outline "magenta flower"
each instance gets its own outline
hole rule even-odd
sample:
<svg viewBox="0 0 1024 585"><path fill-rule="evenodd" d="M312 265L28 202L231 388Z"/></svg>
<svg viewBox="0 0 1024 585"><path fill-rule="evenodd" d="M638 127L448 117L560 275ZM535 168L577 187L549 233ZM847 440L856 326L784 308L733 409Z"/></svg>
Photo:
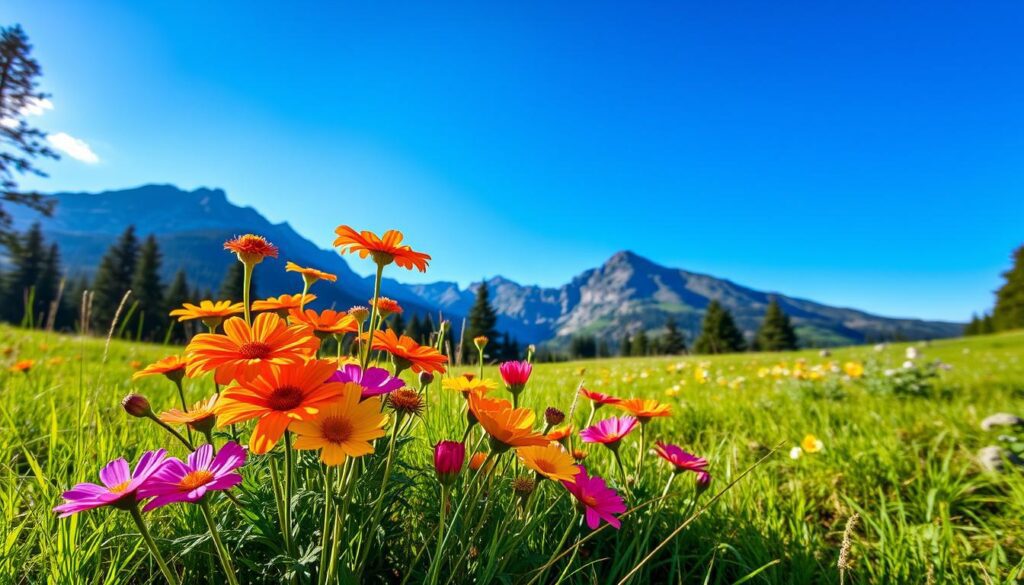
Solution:
<svg viewBox="0 0 1024 585"><path fill-rule="evenodd" d="M581 465L573 481L562 480L562 483L566 488L584 508L588 526L593 530L598 528L602 519L615 528L620 528L621 523L615 515L625 512L627 508L623 500L614 489L608 487L603 479L599 477L589 477L585 468Z"/></svg>
<svg viewBox="0 0 1024 585"><path fill-rule="evenodd" d="M123 509L129 508L138 501L147 497L139 494L139 488L145 484L155 472L159 471L166 462L166 450L161 449L144 453L132 473L126 460L122 457L109 462L98 474L103 484L81 483L62 493L65 503L57 506L53 509L62 518L86 510L111 505Z"/></svg>
<svg viewBox="0 0 1024 585"><path fill-rule="evenodd" d="M209 491L216 491L229 489L242 481L242 476L234 470L243 466L246 460L246 451L235 442L227 442L214 457L213 445L203 444L187 457L187 463L175 458L167 459L164 466L140 489L140 497L154 497L144 508L144 512L173 503L180 502L197 503Z"/></svg>
<svg viewBox="0 0 1024 585"><path fill-rule="evenodd" d="M462 470L465 459L465 447L463 443L454 441L441 441L435 446L434 453L434 466L439 480L442 484L447 485L451 483L458 475Z"/></svg>
<svg viewBox="0 0 1024 585"><path fill-rule="evenodd" d="M391 376L386 369L373 367L367 368L364 372L358 364L347 364L341 369L337 371L328 380L332 382L357 383L362 387L361 397L362 401L369 397L387 394L405 385L404 381L399 378Z"/></svg>
<svg viewBox="0 0 1024 585"><path fill-rule="evenodd" d="M707 475L708 461L704 458L696 456L685 451L679 446L658 441L654 449L656 454L674 466L674 472L691 471L697 473L699 478L701 474Z"/></svg>
<svg viewBox="0 0 1024 585"><path fill-rule="evenodd" d="M502 378L510 392L517 394L521 392L525 387L532 372L532 365L526 361L508 361L500 364L499 371Z"/></svg>
<svg viewBox="0 0 1024 585"><path fill-rule="evenodd" d="M584 442L591 443L600 443L614 449L618 447L619 441L632 432L638 424L638 420L634 417L626 415L619 417L614 416L603 420L581 431L580 436Z"/></svg>

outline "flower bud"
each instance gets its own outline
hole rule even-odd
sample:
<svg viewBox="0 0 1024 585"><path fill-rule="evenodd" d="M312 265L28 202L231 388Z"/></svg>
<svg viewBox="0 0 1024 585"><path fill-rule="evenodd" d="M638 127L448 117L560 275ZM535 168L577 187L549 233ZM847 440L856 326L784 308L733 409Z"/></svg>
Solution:
<svg viewBox="0 0 1024 585"><path fill-rule="evenodd" d="M469 467L472 471L476 471L480 469L487 458L487 453L480 451L475 453L474 453L469 462Z"/></svg>
<svg viewBox="0 0 1024 585"><path fill-rule="evenodd" d="M707 490L710 486L712 480L711 475L707 472L699 472L697 475L695 484L697 493L702 493Z"/></svg>
<svg viewBox="0 0 1024 585"><path fill-rule="evenodd" d="M355 319L357 323L361 324L366 321L370 314L370 312L368 308L364 306L358 306L358 305L350 308L347 313Z"/></svg>
<svg viewBox="0 0 1024 585"><path fill-rule="evenodd" d="M552 427L560 425L565 419L565 413L553 407L548 407L544 412L545 423Z"/></svg>
<svg viewBox="0 0 1024 585"><path fill-rule="evenodd" d="M434 375L430 372L426 371L419 372L419 382L421 386L426 386L432 383L434 379Z"/></svg>
<svg viewBox="0 0 1024 585"><path fill-rule="evenodd" d="M435 446L434 453L434 466L439 481L444 485L449 485L457 478L463 467L465 456L465 447L463 443L454 441L441 441Z"/></svg>
<svg viewBox="0 0 1024 585"><path fill-rule="evenodd" d="M519 496L524 499L528 497L533 492L536 487L536 482L534 478L527 476L518 476L513 480L512 487L515 493Z"/></svg>
<svg viewBox="0 0 1024 585"><path fill-rule="evenodd" d="M126 396L122 401L122 406L129 415L140 418L153 416L152 410L149 401L142 395L133 393Z"/></svg>
<svg viewBox="0 0 1024 585"><path fill-rule="evenodd" d="M486 336L481 335L474 338L473 341L478 351L483 351L487 344L488 344L489 340Z"/></svg>

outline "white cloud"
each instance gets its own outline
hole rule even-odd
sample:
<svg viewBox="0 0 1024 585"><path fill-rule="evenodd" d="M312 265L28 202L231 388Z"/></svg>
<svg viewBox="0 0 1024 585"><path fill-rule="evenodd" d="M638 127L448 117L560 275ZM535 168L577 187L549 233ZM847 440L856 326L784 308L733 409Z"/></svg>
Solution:
<svg viewBox="0 0 1024 585"><path fill-rule="evenodd" d="M30 98L28 102L22 107L20 111L22 115L30 115L41 116L48 110L52 110L54 107L52 102L48 99L42 99Z"/></svg>
<svg viewBox="0 0 1024 585"><path fill-rule="evenodd" d="M48 135L47 138L53 147L65 153L69 156L75 159L88 164L94 164L99 162L99 157L95 154L87 143L82 140L69 135L63 132Z"/></svg>

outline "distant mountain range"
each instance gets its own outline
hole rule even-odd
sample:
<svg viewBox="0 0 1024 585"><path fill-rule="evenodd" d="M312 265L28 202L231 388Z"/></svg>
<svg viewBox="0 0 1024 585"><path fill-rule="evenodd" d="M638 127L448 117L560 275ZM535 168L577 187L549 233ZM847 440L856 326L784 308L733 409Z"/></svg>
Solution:
<svg viewBox="0 0 1024 585"><path fill-rule="evenodd" d="M563 344L576 334L605 335L616 342L626 332L661 329L671 315L692 341L698 333L706 305L714 297L732 311L740 328L751 336L759 325L767 304L773 296L793 319L802 342L809 345L838 345L893 338L918 339L959 336L963 324L956 323L880 317L853 309L837 308L780 294L756 291L723 279L662 266L631 252L622 250L599 267L583 272L558 289L524 285L496 276L487 281L493 304L499 315L499 329L508 331L522 342ZM52 218L41 218L34 212L9 205L20 230L39 220L48 239L59 242L65 267L70 275L93 272L104 252L128 225L135 225L139 236L156 235L164 255L164 276L169 280L180 267L185 269L192 285L216 290L234 257L220 251L223 241L241 233L260 233L282 249L281 259L268 260L257 276L260 296L296 291L297 276L283 272L285 259L338 274L338 285L317 284L318 306L345 308L354 304L365 304L372 293L372 278L358 276L336 252L321 249L297 233L288 223L273 224L252 208L231 204L222 190L202 188L188 192L171 185L147 185L138 188L98 193L56 193L57 209ZM406 284L386 279L382 292L402 303L410 314L442 313L457 325L472 305L479 282L461 290L456 283Z"/></svg>

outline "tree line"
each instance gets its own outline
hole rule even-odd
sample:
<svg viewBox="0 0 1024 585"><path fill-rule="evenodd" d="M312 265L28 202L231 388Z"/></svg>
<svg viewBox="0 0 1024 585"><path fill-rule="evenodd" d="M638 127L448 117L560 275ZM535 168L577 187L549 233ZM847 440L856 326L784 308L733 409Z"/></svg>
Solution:
<svg viewBox="0 0 1024 585"><path fill-rule="evenodd" d="M1002 274L1005 283L995 292L996 299L992 310L981 315L974 314L971 320L965 327L964 332L966 336L985 334L1014 329L1024 328L1024 244L1015 250L1011 255L1012 263L1011 268Z"/></svg>

